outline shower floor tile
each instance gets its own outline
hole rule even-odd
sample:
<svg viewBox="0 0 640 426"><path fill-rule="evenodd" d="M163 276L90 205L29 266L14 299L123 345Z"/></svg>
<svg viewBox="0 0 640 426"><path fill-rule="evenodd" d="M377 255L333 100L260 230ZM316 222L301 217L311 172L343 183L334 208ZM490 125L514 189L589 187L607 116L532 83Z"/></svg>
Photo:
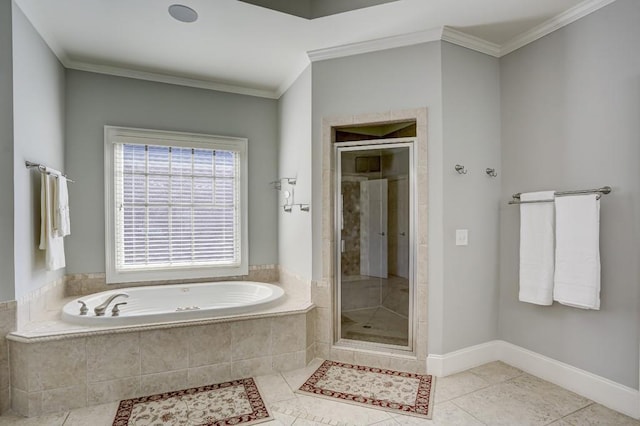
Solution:
<svg viewBox="0 0 640 426"><path fill-rule="evenodd" d="M408 345L408 319L381 306L379 307L343 312L341 321L342 331L342 337L347 339L389 344L404 346Z"/></svg>

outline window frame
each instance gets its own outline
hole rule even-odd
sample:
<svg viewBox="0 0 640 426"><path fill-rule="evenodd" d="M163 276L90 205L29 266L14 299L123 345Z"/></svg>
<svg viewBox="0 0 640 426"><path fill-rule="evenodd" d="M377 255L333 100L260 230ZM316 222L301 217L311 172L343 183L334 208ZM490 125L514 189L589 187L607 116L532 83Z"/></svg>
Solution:
<svg viewBox="0 0 640 426"><path fill-rule="evenodd" d="M104 172L105 206L105 258L106 280L108 284L114 283L212 278L219 277L248 275L248 139L241 138L192 133L123 127L106 125L104 129ZM118 270L116 263L116 239L115 160L115 145L124 143L225 150L238 152L240 159L240 264L236 266L203 266L144 268L136 270Z"/></svg>

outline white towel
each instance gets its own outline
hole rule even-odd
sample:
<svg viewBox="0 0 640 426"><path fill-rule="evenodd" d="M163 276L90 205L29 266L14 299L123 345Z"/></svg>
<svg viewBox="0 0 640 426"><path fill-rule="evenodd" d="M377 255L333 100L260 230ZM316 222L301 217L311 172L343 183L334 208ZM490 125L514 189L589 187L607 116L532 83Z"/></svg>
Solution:
<svg viewBox="0 0 640 426"><path fill-rule="evenodd" d="M520 240L520 281L519 300L525 302L541 305L551 305L553 301L554 253L554 202L544 203L525 203L520 205L521 213ZM542 191L544 192L523 193L520 198L522 201L545 200L553 200L555 196L555 191Z"/></svg>
<svg viewBox="0 0 640 426"><path fill-rule="evenodd" d="M600 283L599 220L600 202L595 194L561 197L556 200L556 253L555 260L556 264L555 275L554 300L566 305L586 309L598 310L600 306Z"/></svg>
<svg viewBox="0 0 640 426"><path fill-rule="evenodd" d="M63 175L58 175L57 180L56 194L54 206L55 206L55 219L54 228L56 231L56 235L62 237L70 235L70 223L67 180Z"/></svg>
<svg viewBox="0 0 640 426"><path fill-rule="evenodd" d="M56 270L65 267L65 263L64 242L63 237L58 236L54 228L55 207L54 203L57 178L49 175L46 173L42 173L41 182L41 232L39 248L46 251L46 266L47 270Z"/></svg>

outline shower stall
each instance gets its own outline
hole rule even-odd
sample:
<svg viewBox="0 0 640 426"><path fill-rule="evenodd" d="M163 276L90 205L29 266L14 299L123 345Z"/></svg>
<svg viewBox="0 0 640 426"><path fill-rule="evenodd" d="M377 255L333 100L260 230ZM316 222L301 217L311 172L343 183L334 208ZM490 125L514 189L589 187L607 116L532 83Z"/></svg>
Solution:
<svg viewBox="0 0 640 426"><path fill-rule="evenodd" d="M337 334L338 340L343 343L411 350L413 338L413 243L414 225L413 140L409 137L360 141L336 142L335 147L337 177L336 182L336 266L337 290L336 299L338 303Z"/></svg>

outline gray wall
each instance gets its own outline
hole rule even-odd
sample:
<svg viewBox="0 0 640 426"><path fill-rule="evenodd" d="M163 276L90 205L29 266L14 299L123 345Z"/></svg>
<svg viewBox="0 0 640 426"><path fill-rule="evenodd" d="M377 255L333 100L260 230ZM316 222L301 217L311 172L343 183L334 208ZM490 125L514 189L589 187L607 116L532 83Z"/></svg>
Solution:
<svg viewBox="0 0 640 426"><path fill-rule="evenodd" d="M442 105L441 82L441 42L434 42L318 62L312 64L313 142L312 152L313 162L313 279L320 279L322 268L322 209L322 118L327 117L380 112L403 109L428 107L428 153L429 183L428 188L418 188L419 191L428 191L429 205L429 353L442 353L442 254L442 215L443 207L442 186Z"/></svg>
<svg viewBox="0 0 640 426"><path fill-rule="evenodd" d="M297 182L295 186L288 186L284 180L281 188L293 191L293 203L311 203L311 120L312 116L311 107L311 67L310 65L280 99L278 105L279 135L278 156L278 177L297 177ZM311 212L301 212L297 206L289 213L284 212L282 208L278 208L278 252L280 265L289 271L307 280L311 280L312 259L311 246L312 242L311 227L311 220L312 214L319 214L313 206ZM283 205L285 201L280 191L279 196L279 206Z"/></svg>
<svg viewBox="0 0 640 426"><path fill-rule="evenodd" d="M445 42L442 45L442 80L444 155L444 284L443 352L449 352L498 338L498 254L499 228L498 213L502 175L500 168L500 76L498 59ZM455 246L455 229L469 229L469 246ZM465 175L460 175L453 169L456 164L464 165L469 172ZM498 178L492 178L485 174L486 167L497 168Z"/></svg>
<svg viewBox="0 0 640 426"><path fill-rule="evenodd" d="M45 262L45 252L38 248L40 236L40 173L25 168L25 160L42 163L59 170L64 170L64 128L65 70L19 8L13 7L14 127L14 213L15 299L47 284L64 275L64 268L57 271L46 271Z"/></svg>
<svg viewBox="0 0 640 426"><path fill-rule="evenodd" d="M269 183L277 176L277 100L266 99L78 71L67 70L67 101L66 108L67 140L65 158L69 175L77 181L69 190L72 204L72 232L67 241L67 273L104 272L104 196L103 125L111 125L201 133L249 138L249 264L277 264L277 215L276 198Z"/></svg>
<svg viewBox="0 0 640 426"><path fill-rule="evenodd" d="M610 5L503 58L501 62L502 116L502 169L500 305L499 331L503 339L531 350L634 388L638 388L638 350L640 306L639 293L640 221L640 56L637 51L640 38L640 3L636 0L618 0ZM614 192L603 197L601 204L601 242L602 286L600 311L587 311L555 304L549 308L518 302L518 247L519 209L504 205L512 193L547 189L564 190L598 187L611 184Z"/></svg>
<svg viewBox="0 0 640 426"><path fill-rule="evenodd" d="M12 0L0 0L0 191L3 201L0 205L0 301L14 300L14 269L13 224L14 218L13 209L13 86L12 29Z"/></svg>

